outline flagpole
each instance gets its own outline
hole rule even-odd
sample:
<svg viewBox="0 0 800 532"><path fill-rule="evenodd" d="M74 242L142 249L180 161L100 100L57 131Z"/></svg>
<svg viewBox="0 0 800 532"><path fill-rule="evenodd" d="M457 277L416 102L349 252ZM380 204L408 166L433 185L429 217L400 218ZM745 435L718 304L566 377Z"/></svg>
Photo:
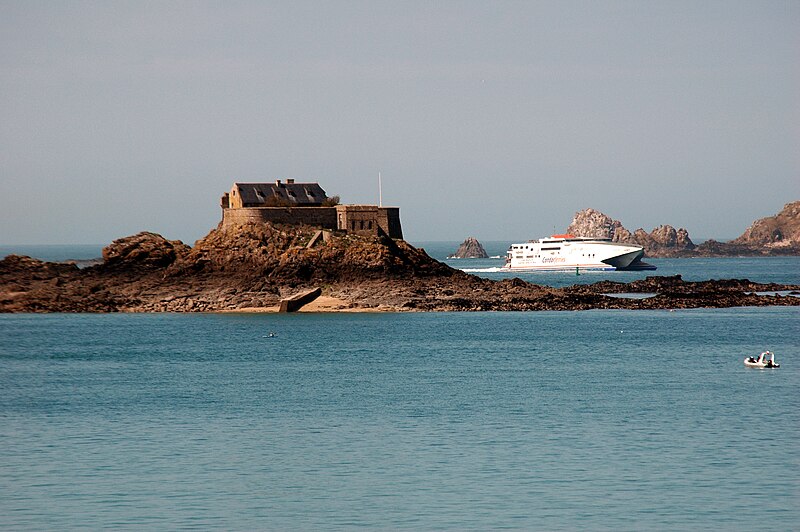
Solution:
<svg viewBox="0 0 800 532"><path fill-rule="evenodd" d="M380 171L378 175L379 183L379 206L382 207L382 188L381 177L381 173Z"/></svg>

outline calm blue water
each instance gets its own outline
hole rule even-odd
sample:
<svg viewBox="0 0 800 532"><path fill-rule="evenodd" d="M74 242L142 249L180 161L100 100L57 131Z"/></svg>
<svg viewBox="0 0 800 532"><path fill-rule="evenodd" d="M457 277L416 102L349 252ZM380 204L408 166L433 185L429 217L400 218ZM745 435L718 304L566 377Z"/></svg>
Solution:
<svg viewBox="0 0 800 532"><path fill-rule="evenodd" d="M800 308L738 309L667 312L593 311L586 312L291 315L0 315L0 527L7 529L184 528L215 529L481 529L502 527L536 529L796 530L800 519ZM742 358L767 348L775 352L782 367L772 371L745 369Z"/></svg>

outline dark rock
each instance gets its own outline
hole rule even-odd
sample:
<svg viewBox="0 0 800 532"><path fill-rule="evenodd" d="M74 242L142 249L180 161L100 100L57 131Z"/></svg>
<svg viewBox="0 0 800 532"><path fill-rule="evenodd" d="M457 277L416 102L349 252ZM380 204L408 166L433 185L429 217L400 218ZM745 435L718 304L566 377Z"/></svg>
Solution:
<svg viewBox="0 0 800 532"><path fill-rule="evenodd" d="M102 251L105 266L112 267L163 267L173 263L177 258L191 250L188 246L179 241L170 241L157 234L149 232L142 232L135 235L116 240Z"/></svg>
<svg viewBox="0 0 800 532"><path fill-rule="evenodd" d="M462 259L467 258L488 258L488 255L483 247L477 239L473 237L468 237L459 247L456 252L448 256L448 258L458 258Z"/></svg>

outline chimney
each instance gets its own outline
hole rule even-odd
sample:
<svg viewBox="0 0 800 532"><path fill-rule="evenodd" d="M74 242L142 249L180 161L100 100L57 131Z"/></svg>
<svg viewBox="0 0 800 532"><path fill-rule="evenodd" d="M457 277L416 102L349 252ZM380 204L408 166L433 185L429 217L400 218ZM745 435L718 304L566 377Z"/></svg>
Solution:
<svg viewBox="0 0 800 532"><path fill-rule="evenodd" d="M277 187L281 187L281 180L279 179L276 180L276 185Z"/></svg>
<svg viewBox="0 0 800 532"><path fill-rule="evenodd" d="M294 184L295 181L292 177L291 179L287 178L286 180L286 184Z"/></svg>

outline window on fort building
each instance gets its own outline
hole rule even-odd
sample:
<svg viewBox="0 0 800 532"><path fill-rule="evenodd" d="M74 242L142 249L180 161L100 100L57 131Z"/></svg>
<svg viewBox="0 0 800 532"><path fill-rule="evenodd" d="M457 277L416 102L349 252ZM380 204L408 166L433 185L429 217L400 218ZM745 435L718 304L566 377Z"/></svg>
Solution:
<svg viewBox="0 0 800 532"><path fill-rule="evenodd" d="M364 222L362 219L360 222L360 229L363 230L364 228Z"/></svg>
<svg viewBox="0 0 800 532"><path fill-rule="evenodd" d="M371 230L372 230L373 226L373 222L371 221L369 221L368 224L368 229Z"/></svg>
<svg viewBox="0 0 800 532"><path fill-rule="evenodd" d="M356 229L356 224L355 220L352 220L351 223L351 229L354 230Z"/></svg>

